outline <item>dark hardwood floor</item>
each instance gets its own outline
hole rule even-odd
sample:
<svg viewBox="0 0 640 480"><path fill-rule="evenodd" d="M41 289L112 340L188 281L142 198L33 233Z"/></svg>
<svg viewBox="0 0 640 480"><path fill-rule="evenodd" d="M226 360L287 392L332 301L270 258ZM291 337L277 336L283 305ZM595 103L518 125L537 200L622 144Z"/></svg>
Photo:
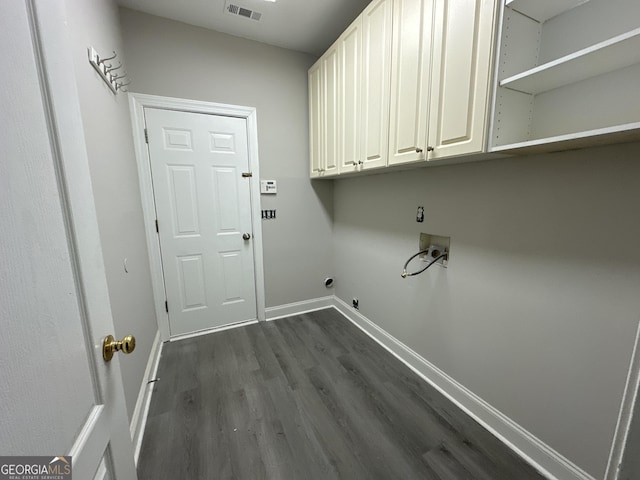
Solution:
<svg viewBox="0 0 640 480"><path fill-rule="evenodd" d="M138 466L140 480L177 479L305 479L439 479L524 480L545 478L332 308L302 315L165 344L152 399Z"/></svg>

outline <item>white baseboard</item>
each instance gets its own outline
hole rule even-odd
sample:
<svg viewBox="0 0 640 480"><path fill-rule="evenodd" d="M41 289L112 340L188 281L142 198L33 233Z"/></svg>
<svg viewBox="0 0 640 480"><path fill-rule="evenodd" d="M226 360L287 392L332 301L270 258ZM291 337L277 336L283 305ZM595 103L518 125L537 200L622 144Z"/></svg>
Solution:
<svg viewBox="0 0 640 480"><path fill-rule="evenodd" d="M595 480L592 476L554 450L532 434L449 376L441 370L337 297L334 297L334 307L349 320L415 372L514 451L548 478L562 480Z"/></svg>
<svg viewBox="0 0 640 480"><path fill-rule="evenodd" d="M148 382L156 377L159 362L163 345L160 339L160 332L157 331L151 350L145 371L134 411L131 419L130 430L134 451L134 459L137 464L151 399L153 388Z"/></svg>
<svg viewBox="0 0 640 480"><path fill-rule="evenodd" d="M294 315L297 315L334 306L334 296L327 296L324 297L272 307L266 308L265 312L267 321L269 321Z"/></svg>
<svg viewBox="0 0 640 480"><path fill-rule="evenodd" d="M168 340L172 342L197 337L227 330L246 326L258 323L258 320L249 320L245 321L242 321L225 325L219 327L215 327L184 334L177 335L169 337L171 338Z"/></svg>

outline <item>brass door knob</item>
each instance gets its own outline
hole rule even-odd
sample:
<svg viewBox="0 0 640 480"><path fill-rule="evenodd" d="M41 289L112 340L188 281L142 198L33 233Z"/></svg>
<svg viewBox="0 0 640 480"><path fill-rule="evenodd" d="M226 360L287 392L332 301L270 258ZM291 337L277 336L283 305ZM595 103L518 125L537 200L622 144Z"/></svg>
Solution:
<svg viewBox="0 0 640 480"><path fill-rule="evenodd" d="M122 351L123 353L128 354L134 351L136 344L135 336L131 335L126 336L120 341L116 341L112 335L108 335L103 341L103 357L106 362L109 362L113 357L114 353L118 351Z"/></svg>

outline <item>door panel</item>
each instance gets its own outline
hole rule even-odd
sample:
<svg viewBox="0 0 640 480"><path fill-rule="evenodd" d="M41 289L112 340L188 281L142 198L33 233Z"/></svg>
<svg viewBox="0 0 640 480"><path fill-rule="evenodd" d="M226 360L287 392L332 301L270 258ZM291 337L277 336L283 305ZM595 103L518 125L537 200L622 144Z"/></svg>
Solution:
<svg viewBox="0 0 640 480"><path fill-rule="evenodd" d="M431 68L434 9L432 0L396 0L394 4L394 34L392 62L390 134L389 165L408 163L425 160L428 154L427 145L427 136L429 109L429 97L431 82Z"/></svg>
<svg viewBox="0 0 640 480"><path fill-rule="evenodd" d="M220 235L226 232L238 232L241 228L238 208L238 202L230 202L226 199L238 199L237 182L237 178L241 177L242 173L233 168L219 167L213 167L212 172L213 182L216 199L219 210L217 234Z"/></svg>
<svg viewBox="0 0 640 480"><path fill-rule="evenodd" d="M322 82L321 78L322 72L322 60L318 60L309 70L308 74L309 100L309 121L310 133L309 137L310 143L310 175L312 178L320 176L322 165L322 145L323 131L322 114L323 110L322 105Z"/></svg>
<svg viewBox="0 0 640 480"><path fill-rule="evenodd" d="M362 132L361 157L364 163L362 168L373 168L387 166L388 146L389 102L391 63L392 19L392 0L374 0L363 13L363 77Z"/></svg>
<svg viewBox="0 0 640 480"><path fill-rule="evenodd" d="M242 271L242 260L240 254L236 252L226 252L220 254L222 268L224 273L225 281L224 287L225 295L222 299L222 304L227 304L242 301L242 286L243 282Z"/></svg>
<svg viewBox="0 0 640 480"><path fill-rule="evenodd" d="M488 124L489 80L492 76L491 71L496 8L496 0L447 0L436 3L436 26L434 48L433 80L429 132L429 144L435 147L428 160L452 156L482 152L486 145L486 133Z"/></svg>
<svg viewBox="0 0 640 480"><path fill-rule="evenodd" d="M360 160L361 96L362 34L362 18L358 17L343 34L338 41L340 66L340 86L339 91L341 128L340 129L340 142L339 169L340 173L352 172L356 170Z"/></svg>
<svg viewBox="0 0 640 480"><path fill-rule="evenodd" d="M192 255L188 256L177 257L179 278L179 282L181 287L181 294L183 311L186 311L198 308L206 308L205 284L204 279L204 269L202 255Z"/></svg>
<svg viewBox="0 0 640 480"><path fill-rule="evenodd" d="M255 277L252 240L243 240L242 235L251 232L250 180L241 176L249 170L246 120L238 118L146 108L145 115L149 138L149 148L168 309L171 336L256 319ZM175 225L172 230L164 225Z"/></svg>
<svg viewBox="0 0 640 480"><path fill-rule="evenodd" d="M193 166L189 166L167 165L167 175L169 179L170 192L171 196L171 211L174 227L174 235L177 237L191 235L199 235L199 226L196 196L195 174L195 170Z"/></svg>
<svg viewBox="0 0 640 480"><path fill-rule="evenodd" d="M323 56L322 64L323 104L323 125L324 139L322 152L323 156L322 176L334 175L338 174L340 117L339 114L340 110L339 101L339 65L338 56L339 54L337 45L333 45Z"/></svg>
<svg viewBox="0 0 640 480"><path fill-rule="evenodd" d="M164 135L165 149L182 150L192 151L191 132L187 131L180 130L174 129L163 129Z"/></svg>

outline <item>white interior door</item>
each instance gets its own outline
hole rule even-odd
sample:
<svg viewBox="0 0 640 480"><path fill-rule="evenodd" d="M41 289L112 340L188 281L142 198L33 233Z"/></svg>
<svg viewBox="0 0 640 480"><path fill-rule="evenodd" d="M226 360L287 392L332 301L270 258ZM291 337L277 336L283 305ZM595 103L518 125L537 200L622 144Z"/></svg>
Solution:
<svg viewBox="0 0 640 480"><path fill-rule="evenodd" d="M3 347L0 351L0 374L2 414L0 418L0 452L4 455L72 456L73 479L109 478L116 480L133 480L136 476L118 359L107 364L102 360L101 345L104 336L114 333L101 250L71 57L65 34L65 17L61 2L35 0L31 2L5 2L0 17L0 63L11 67L3 70L3 83L0 89L0 142L3 158L0 164L0 223L3 229L0 245L0 315L2 323Z"/></svg>
<svg viewBox="0 0 640 480"><path fill-rule="evenodd" d="M250 178L242 175L249 172L247 129L246 120L241 118L149 108L145 108L150 158L171 335L173 336L253 319L257 317L253 243L252 239Z"/></svg>

